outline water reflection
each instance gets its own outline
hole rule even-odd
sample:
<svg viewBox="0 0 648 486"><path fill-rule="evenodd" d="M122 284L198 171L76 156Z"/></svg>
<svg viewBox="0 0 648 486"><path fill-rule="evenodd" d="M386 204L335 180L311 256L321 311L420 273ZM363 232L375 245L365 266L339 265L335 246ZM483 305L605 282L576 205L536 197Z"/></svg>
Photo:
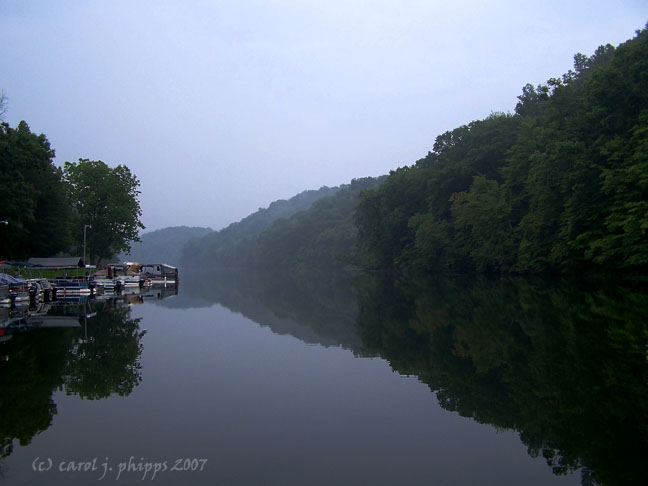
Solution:
<svg viewBox="0 0 648 486"><path fill-rule="evenodd" d="M384 357L399 374L415 376L427 385L445 410L503 430L515 430L531 456L540 456L557 476L580 469L583 484L647 484L642 452L648 448L647 395L648 366L646 361L648 292L641 288L523 280L453 279L419 280L325 274L238 273L184 276L182 293L173 288L69 304L25 312L18 309L6 312L0 354L6 358L0 364L0 455L7 457L16 442L27 445L34 435L48 428L56 411L52 393L59 389L85 399L100 399L113 395L129 396L142 379L139 362L144 334L138 319L131 318L131 305L149 302L176 308L205 307L218 303L280 334L289 334L309 344L346 347L356 355ZM191 356L175 355L193 373L201 359L209 365L189 381L187 372L173 374L179 363L148 369L147 377L163 389L174 376L183 380L184 395L175 413L187 406L197 421L219 414L209 405L202 416L198 404L209 404L214 391L206 381L219 379L224 384L240 378L229 390L239 397L258 397L245 384L257 383L258 376L230 372L229 362L212 359L226 333L222 329L203 342L196 329L208 329L212 309L183 314L182 321L200 320L199 327L169 325L168 330L183 334L188 342L200 342ZM245 338L264 339L245 331L232 349L246 350L227 355L227 346L219 350L225 359L240 359L236 370L269 357L255 355L259 349L274 353L275 347L256 347ZM231 404L228 413L255 406L256 401L219 396L218 400ZM296 390L285 386L284 375L268 384L268 390ZM158 335L156 343L165 342L151 362L167 356L169 343ZM323 406L338 393L334 384L320 399ZM158 396L140 396L149 407L135 412L146 414ZM166 316L166 309L151 308L143 315ZM289 375L298 359L296 354L281 372ZM277 404L292 401L294 396L278 397L270 394ZM146 342L155 350L156 336L152 331ZM369 422L373 431L387 421ZM358 417L372 416L370 405ZM256 416L241 414L241 424ZM302 438L303 430L285 429ZM331 365L322 355L322 368ZM200 400L203 385L209 393ZM245 437L255 438L255 427ZM182 314L174 310L172 322ZM359 385L350 380L348 390Z"/></svg>
<svg viewBox="0 0 648 486"><path fill-rule="evenodd" d="M243 315L280 335L289 334L309 344L342 346L350 349L359 350L361 346L355 323L358 312L358 297L356 279L348 275L326 272L279 273L275 272L248 272L240 270L207 275L188 274L183 277L183 290L189 297L181 296L174 304L184 302L189 306L212 305L217 303Z"/></svg>
<svg viewBox="0 0 648 486"><path fill-rule="evenodd" d="M523 279L490 280L477 278L418 281L376 277L351 279L328 275L237 274L212 279L211 285L191 284L202 280L185 279L189 287L207 302L218 302L281 334L288 333L306 342L345 346L362 356L379 356L388 360L393 369L404 375L414 375L429 386L443 408L499 428L518 431L531 456L541 456L558 476L581 469L584 484L647 484L643 452L648 449L647 430L648 403L646 392L648 369L646 361L648 293L623 286L596 287L564 282L531 281Z"/></svg>
<svg viewBox="0 0 648 486"><path fill-rule="evenodd" d="M428 282L395 282L389 279L375 279L363 295L358 325L365 349L387 358L399 373L416 375L434 391L443 407L480 422L518 431L531 456L542 455L557 475L583 467L584 483L594 481L604 484L646 484L643 450L647 450L646 352L648 296L624 287L597 288L523 280L447 279Z"/></svg>
<svg viewBox="0 0 648 486"><path fill-rule="evenodd" d="M68 395L76 395L85 399L102 399L114 394L122 396L129 395L142 379L139 360L142 350L141 340L146 331L140 329L140 319L131 318L130 304L145 298L143 294L138 296L118 295L76 298L48 303L40 302L33 307L0 308L1 328L0 359L0 457L7 457L12 453L15 441L22 446L29 444L34 436L50 426L57 409L52 397L55 390L64 389Z"/></svg>

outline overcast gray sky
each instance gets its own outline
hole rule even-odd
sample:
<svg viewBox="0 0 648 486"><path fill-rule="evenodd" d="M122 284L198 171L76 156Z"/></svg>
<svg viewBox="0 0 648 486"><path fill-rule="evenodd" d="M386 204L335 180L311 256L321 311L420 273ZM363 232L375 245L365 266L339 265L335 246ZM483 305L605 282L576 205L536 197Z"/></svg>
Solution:
<svg viewBox="0 0 648 486"><path fill-rule="evenodd" d="M648 0L611 1L345 0L187 0L179 1L157 0L0 0L0 85L9 99L6 121L13 125L24 119L34 132L46 134L56 152L56 164L82 157L128 166L141 181L141 203L146 231L177 225L223 227L278 199L286 199L304 190L347 183L353 178L380 175L425 156L438 134L496 111L512 111L524 83L538 84L570 70L575 52L591 55L600 44L616 45L630 38L648 21Z"/></svg>

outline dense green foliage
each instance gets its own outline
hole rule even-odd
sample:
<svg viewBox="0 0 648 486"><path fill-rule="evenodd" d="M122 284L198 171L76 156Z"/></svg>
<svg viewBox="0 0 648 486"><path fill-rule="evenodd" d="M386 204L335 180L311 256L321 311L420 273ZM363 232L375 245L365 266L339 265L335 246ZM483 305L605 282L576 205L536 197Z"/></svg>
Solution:
<svg viewBox="0 0 648 486"><path fill-rule="evenodd" d="M0 238L0 259L22 260L31 257L48 257L60 254L75 254L80 256L82 252L84 223L92 225L92 231L88 232L87 248L94 261L111 257L118 252L129 248L129 242L137 239L137 228L143 228L139 220L141 213L137 197L139 182L123 164L112 169L102 162L82 159L77 163L66 162L63 171L53 163L55 153L45 135L32 133L24 120L13 129L6 123L0 123Z"/></svg>
<svg viewBox="0 0 648 486"><path fill-rule="evenodd" d="M130 251L126 254L122 254L118 257L120 261L134 261L142 263L166 263L174 266L178 265L182 257L182 249L185 243L194 238L200 238L212 232L211 228L179 226L181 227L169 227L146 233L140 234L140 241L132 243Z"/></svg>
<svg viewBox="0 0 648 486"><path fill-rule="evenodd" d="M326 267L350 260L350 256L355 252L356 232L353 216L360 192L374 187L380 182L377 178L354 179L350 184L332 188L325 187L317 191L306 191L288 201L276 201L266 210L262 210L220 231L187 243L182 251L185 265L196 268L222 268L248 266L274 268L301 267Z"/></svg>
<svg viewBox="0 0 648 486"><path fill-rule="evenodd" d="M574 272L586 267L614 270L620 269L644 272L648 269L648 57L648 31L644 30L631 40L615 48L610 45L600 47L592 57L576 54L574 68L559 79L550 79L546 85L524 87L514 114L495 114L440 135L428 155L411 166L394 170L379 189L365 193L357 211L360 251L366 266L409 268L431 271L503 271L526 272L543 271Z"/></svg>
<svg viewBox="0 0 648 486"><path fill-rule="evenodd" d="M130 241L138 241L138 230L144 227L140 220L141 211L138 199L139 191L139 181L125 165L119 165L112 168L103 162L81 159L76 163L65 162L63 175L68 191L69 202L73 210L71 225L83 233L84 225L91 225L91 229L87 231L88 263L98 263L120 252L130 250ZM77 255L83 250L80 246Z"/></svg>
<svg viewBox="0 0 648 486"><path fill-rule="evenodd" d="M247 262L257 267L280 268L326 268L351 263L357 242L357 232L353 219L361 192L376 187L382 179L364 178L352 180L350 184L341 186L338 192L331 196L318 200L307 210L297 213L289 218L278 220L258 236Z"/></svg>
<svg viewBox="0 0 648 486"><path fill-rule="evenodd" d="M184 246L184 259L194 266L229 267L245 265L274 268L299 267L323 267L342 262L359 262L368 267L460 272L579 272L585 268L643 273L648 270L648 52L648 31L640 31L635 38L615 48L610 45L600 47L591 58L577 53L573 69L559 79L552 78L544 85L524 87L514 114L496 113L440 135L428 155L413 165L394 170L379 188L373 179L358 180L331 197L321 199L307 210L267 219L263 210L230 227ZM256 224L261 215L263 224Z"/></svg>
<svg viewBox="0 0 648 486"><path fill-rule="evenodd" d="M53 164L54 152L45 136L32 133L25 122L20 122L15 129L4 123L0 123L0 220L7 223L0 223L0 258L22 259L34 256L50 256L67 249L71 242L69 228L70 209L67 203L65 189L61 181L62 171Z"/></svg>

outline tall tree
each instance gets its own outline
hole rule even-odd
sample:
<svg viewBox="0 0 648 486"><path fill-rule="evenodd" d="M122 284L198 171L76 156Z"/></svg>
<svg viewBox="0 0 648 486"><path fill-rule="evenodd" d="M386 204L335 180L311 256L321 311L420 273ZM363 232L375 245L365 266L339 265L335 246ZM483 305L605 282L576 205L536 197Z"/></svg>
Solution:
<svg viewBox="0 0 648 486"><path fill-rule="evenodd" d="M4 221L0 228L0 258L22 259L32 256L47 257L68 249L69 243L68 233L69 209L65 199L64 186L61 182L61 169L53 165L54 151L45 135L32 133L26 122L22 121L14 129L4 122L0 123L0 213L0 221Z"/></svg>
<svg viewBox="0 0 648 486"><path fill-rule="evenodd" d="M119 165L112 168L100 160L79 159L79 162L65 162L63 176L69 188L70 203L74 213L74 223L73 230L78 249L83 245L84 225L91 225L91 229L87 231L87 247L90 263L97 263L110 258L120 252L129 252L131 241L139 241L138 228L145 229L140 220L141 212L139 201L139 180L125 165Z"/></svg>
<svg viewBox="0 0 648 486"><path fill-rule="evenodd" d="M482 272L492 270L498 271L509 266L514 256L514 249L512 241L512 228L510 222L510 204L506 201L504 192L496 181L490 180L482 176L475 176L474 181L469 191L455 193L452 197L452 212L455 222L455 245L457 249L458 256L466 258L476 270Z"/></svg>

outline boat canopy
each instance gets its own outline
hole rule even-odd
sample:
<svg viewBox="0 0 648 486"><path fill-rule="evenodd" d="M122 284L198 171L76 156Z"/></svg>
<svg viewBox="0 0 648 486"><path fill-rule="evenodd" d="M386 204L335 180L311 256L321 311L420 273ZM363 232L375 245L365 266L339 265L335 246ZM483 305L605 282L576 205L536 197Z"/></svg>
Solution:
<svg viewBox="0 0 648 486"><path fill-rule="evenodd" d="M178 272L177 268L170 265L158 263L153 264L149 263L147 264L143 264L141 268L141 273L145 275L151 276L172 277L170 276L177 277Z"/></svg>
<svg viewBox="0 0 648 486"><path fill-rule="evenodd" d="M54 268L69 268L84 267L84 263L82 257L62 257L60 258L30 258L28 261L29 264L36 265L41 267Z"/></svg>
<svg viewBox="0 0 648 486"><path fill-rule="evenodd" d="M25 281L14 277L8 274L4 273L3 273L1 274L0 275L0 285L25 285L26 283Z"/></svg>

